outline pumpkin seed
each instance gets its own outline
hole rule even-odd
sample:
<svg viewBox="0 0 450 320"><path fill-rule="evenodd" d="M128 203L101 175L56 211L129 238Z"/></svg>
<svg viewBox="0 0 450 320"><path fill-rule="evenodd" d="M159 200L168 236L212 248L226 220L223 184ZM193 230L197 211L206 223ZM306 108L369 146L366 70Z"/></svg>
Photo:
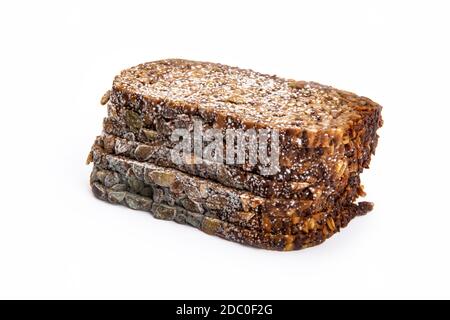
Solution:
<svg viewBox="0 0 450 320"><path fill-rule="evenodd" d="M185 212L186 216L186 223L196 228L200 228L205 217L204 215L196 213L190 212Z"/></svg>
<svg viewBox="0 0 450 320"><path fill-rule="evenodd" d="M134 153L137 160L142 161L146 161L150 159L155 150L151 147L147 145L140 145L135 149Z"/></svg>
<svg viewBox="0 0 450 320"><path fill-rule="evenodd" d="M104 180L104 183L105 187L110 188L117 184L118 184L122 181L120 181L120 177L118 173L114 172L115 173L111 173L107 174Z"/></svg>
<svg viewBox="0 0 450 320"><path fill-rule="evenodd" d="M166 172L162 171L151 171L150 176L151 180L156 184L162 187L169 187L175 182L176 178L175 174L173 173Z"/></svg>
<svg viewBox="0 0 450 320"><path fill-rule="evenodd" d="M126 192L122 191L109 191L108 194L108 198L110 202L117 204L122 203L125 198L126 194Z"/></svg>
<svg viewBox="0 0 450 320"><path fill-rule="evenodd" d="M125 114L125 122L129 128L133 131L137 133L142 128L143 124L143 122L139 115L135 112L130 110L127 110Z"/></svg>
<svg viewBox="0 0 450 320"><path fill-rule="evenodd" d="M152 200L148 198L137 195L131 193L127 193L125 197L126 204L132 209L137 210L143 210L147 211L151 210L152 202Z"/></svg>
<svg viewBox="0 0 450 320"><path fill-rule="evenodd" d="M95 182L92 186L92 190L94 195L98 198L101 199L105 199L106 197L106 191L105 187L101 184L97 182Z"/></svg>
<svg viewBox="0 0 450 320"><path fill-rule="evenodd" d="M122 184L117 184L111 187L110 189L113 191L126 191L127 189L127 188L126 184L124 184L120 183Z"/></svg>
<svg viewBox="0 0 450 320"><path fill-rule="evenodd" d="M144 183L138 179L133 175L131 175L128 179L128 183L132 192L139 193L144 187Z"/></svg>
<svg viewBox="0 0 450 320"><path fill-rule="evenodd" d="M147 140L152 141L156 139L158 135L157 131L145 129L142 129L142 132L147 139Z"/></svg>
<svg viewBox="0 0 450 320"><path fill-rule="evenodd" d="M201 226L201 230L208 234L213 235L217 234L217 233L220 228L220 224L219 220L214 219L207 217L205 217L202 222Z"/></svg>
<svg viewBox="0 0 450 320"><path fill-rule="evenodd" d="M152 198L153 196L153 189L150 187L144 187L140 192L140 194L146 197Z"/></svg>
<svg viewBox="0 0 450 320"><path fill-rule="evenodd" d="M185 198L181 200L181 205L187 210L200 213L204 213L204 210L201 204L197 202L193 201L188 198Z"/></svg>
<svg viewBox="0 0 450 320"><path fill-rule="evenodd" d="M161 204L158 204L154 203L152 207L152 212L154 216L156 219L167 220L173 220L175 216L176 212L176 209L172 207Z"/></svg>

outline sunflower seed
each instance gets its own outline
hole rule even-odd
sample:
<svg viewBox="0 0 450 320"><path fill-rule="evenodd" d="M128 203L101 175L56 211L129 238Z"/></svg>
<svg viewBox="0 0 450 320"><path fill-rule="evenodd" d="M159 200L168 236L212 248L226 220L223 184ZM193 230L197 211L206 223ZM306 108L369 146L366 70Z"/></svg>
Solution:
<svg viewBox="0 0 450 320"><path fill-rule="evenodd" d="M90 151L86 160L86 165L88 165L92 163L94 159L93 158L93 153L91 150L91 153Z"/></svg>
<svg viewBox="0 0 450 320"><path fill-rule="evenodd" d="M102 106L103 105L104 105L108 103L110 99L111 93L111 92L109 89L102 97L100 102Z"/></svg>
<svg viewBox="0 0 450 320"><path fill-rule="evenodd" d="M334 221L333 218L332 219L331 217L327 219L326 222L327 225L330 230L330 231L334 231L336 230L336 226Z"/></svg>

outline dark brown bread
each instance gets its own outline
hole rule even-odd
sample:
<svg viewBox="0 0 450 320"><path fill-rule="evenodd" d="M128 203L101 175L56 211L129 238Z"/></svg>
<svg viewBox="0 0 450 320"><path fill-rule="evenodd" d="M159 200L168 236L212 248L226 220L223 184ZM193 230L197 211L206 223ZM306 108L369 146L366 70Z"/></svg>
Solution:
<svg viewBox="0 0 450 320"><path fill-rule="evenodd" d="M372 210L372 204L365 202L354 204L358 197L364 194L359 177L364 168L368 168L378 142L377 129L382 126L381 106L367 98L312 82L288 80L243 69L218 64L175 59L169 59L142 64L123 71L115 78L112 89L102 97L101 103L108 106L108 117L104 120L104 134L97 138L87 161L95 163L90 182L95 196L106 201L150 212L157 218L191 225L213 235L255 247L277 250L295 250L317 245L347 225L351 219ZM191 132L195 122L201 122L204 130L215 129L224 134L226 129L269 129L278 131L280 144L279 173L265 175L259 165L214 163L210 161L196 164L192 153L184 163L174 163L169 155L176 145L171 139L174 130L184 128Z"/></svg>
<svg viewBox="0 0 450 320"><path fill-rule="evenodd" d="M280 172L268 178L287 180L295 180L303 168L303 161L312 155L328 162L345 153L351 157L350 165L360 172L365 168L369 167L371 155L375 150L378 139L376 132L381 119L378 111L360 113L365 115L360 121L355 121L353 127L349 129L348 136L353 138L346 138L339 144L332 144L328 146L306 147L303 142L306 138L289 135L281 132L279 136L280 144ZM125 125L127 133L140 139L163 140L168 141L175 129L187 129L192 132L195 122L202 122L204 130L213 129L218 130L215 124L206 122L204 118L195 115L181 114L174 114L168 115L161 111L161 106L152 106L146 105L134 108L108 103L108 117L105 127L120 124ZM260 174L259 166L250 166L246 165L238 166L243 170ZM228 127L221 128L224 136ZM229 146L224 143L225 149Z"/></svg>
<svg viewBox="0 0 450 320"><path fill-rule="evenodd" d="M203 231L208 234L218 236L231 241L263 249L286 251L303 249L317 245L321 243L346 226L355 217L366 213L368 205L364 204L360 205L351 205L344 207L339 211L334 210L326 215L314 217L306 218L302 221L303 231L295 235L287 234L276 234L255 228L247 228L199 213L189 211L183 208L159 203L148 197L136 194L132 192L126 191L117 188L108 188L103 183L93 180L91 184L94 195L100 199L115 204L121 204L133 209L150 212L157 219L173 221L178 223L190 225Z"/></svg>
<svg viewBox="0 0 450 320"><path fill-rule="evenodd" d="M337 193L320 199L306 200L267 198L258 197L251 193L229 188L217 183L186 174L179 171L133 160L120 156L110 155L99 145L93 145L93 163L101 168L114 171L125 176L130 170L138 180L148 184L155 184L168 189L175 198L181 195L186 195L196 206L204 206L205 210L216 211L220 214L226 216L230 213L244 212L247 217L249 212L263 219L267 217L276 217L283 221L295 221L299 218L322 211L326 211L330 207L337 206L342 195L347 196L341 205L354 202L358 196L360 188L358 178L350 179L351 182L341 194Z"/></svg>
<svg viewBox="0 0 450 320"><path fill-rule="evenodd" d="M347 206L351 203L355 196L355 190L350 185L340 196L340 198L331 200L327 207L317 212L313 212L299 216L280 217L265 213L259 213L253 210L245 211L245 207L240 211L218 209L217 206L211 206L211 200L192 198L192 195L186 192L178 192L172 188L165 186L161 186L154 182L135 175L132 168L128 169L126 173L110 170L111 166L104 165L95 165L91 175L91 183L100 182L118 193L112 193L112 197L120 197L125 192L130 192L150 198L155 202L170 205L176 205L188 210L235 224L239 226L260 230L277 234L296 234L307 231L309 226L323 217L328 215L329 212L339 211L339 209ZM216 194L220 194L220 190L209 192L211 198Z"/></svg>
<svg viewBox="0 0 450 320"><path fill-rule="evenodd" d="M111 94L111 100L118 105L128 105L137 109L148 107L157 108L158 113L165 115L185 114L199 116L216 127L270 128L279 130L283 133L300 139L303 147L310 147L338 145L352 139L354 133L363 137L362 131L375 131L382 123L380 115L381 107L369 99L341 90L311 82L285 80L279 77L261 74L253 71L212 63L191 61L178 59L169 59L142 64L123 71L115 78ZM355 124L364 122L371 113L376 116L372 123L373 129L363 125L355 130Z"/></svg>
<svg viewBox="0 0 450 320"><path fill-rule="evenodd" d="M266 179L279 180L300 180L302 175L307 168L319 167L324 164L328 165L340 158L348 162L354 172L358 172L362 171L363 163L369 163L370 159L370 155L362 159L355 159L356 149L352 142L347 143L349 144L339 146L335 148L328 147L308 148L303 148L296 145L291 147L289 150L280 148L280 171L272 175L266 175ZM174 130L181 128L186 129L192 132L195 120L182 116L172 120L160 119L156 124L148 126L143 125L140 130L135 130L137 126L136 121L138 115L130 116L129 110L125 110L121 108L117 108L115 112L110 114L110 116L104 120L104 128L105 132L115 135L146 143L159 144L163 143L166 147L173 147L179 142L172 142L170 137ZM232 164L231 165L244 171L252 172L256 174L261 174L259 165L252 165L245 163L244 165ZM224 155L228 146L224 140ZM203 126L204 130L210 129L210 126ZM204 141L203 147L207 146L208 142Z"/></svg>
<svg viewBox="0 0 450 320"><path fill-rule="evenodd" d="M267 176L263 176L242 170L237 166L223 164L203 160L201 164L195 164L193 160L182 163L174 163L171 159L171 143L156 141L143 143L118 137L117 136L130 138L128 131L122 130L118 126L105 123L105 134L97 138L97 144L105 148L107 152L128 157L132 159L156 164L160 166L173 168L190 174L215 181L229 187L248 191L263 197L295 198L312 200L322 197L326 197L339 192L345 188L350 178L358 173L352 165L347 165L350 161L345 157L334 157L329 161L316 156L304 159L302 172L297 175L295 180L271 179Z"/></svg>

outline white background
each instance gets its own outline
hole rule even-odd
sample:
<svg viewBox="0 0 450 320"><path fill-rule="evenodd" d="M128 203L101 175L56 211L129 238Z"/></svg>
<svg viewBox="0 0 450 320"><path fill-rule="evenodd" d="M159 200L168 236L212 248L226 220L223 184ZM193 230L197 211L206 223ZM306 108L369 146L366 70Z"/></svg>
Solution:
<svg viewBox="0 0 450 320"><path fill-rule="evenodd" d="M103 1L2 1L0 5L1 170L0 245L0 298L251 298L283 299L314 298L450 298L450 277L449 236L450 228L448 154L449 140L450 9L448 1L242 1ZM252 249L206 235L192 228L153 219L150 215L107 204L93 198L88 185L89 168L84 162L95 136L100 133L106 110L98 105L100 97L111 85L114 75L123 69L142 62L175 57L226 63L291 78L316 81L371 97L384 106L385 125L380 132L381 139L370 169L363 174L368 200L376 202L376 209L366 217L356 219L347 228L321 246L303 251L284 253Z"/></svg>

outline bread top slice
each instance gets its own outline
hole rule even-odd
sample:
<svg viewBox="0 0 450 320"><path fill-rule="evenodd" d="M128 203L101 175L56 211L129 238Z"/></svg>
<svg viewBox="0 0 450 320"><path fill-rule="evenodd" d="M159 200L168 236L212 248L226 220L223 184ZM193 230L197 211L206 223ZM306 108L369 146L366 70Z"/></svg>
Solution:
<svg viewBox="0 0 450 320"><path fill-rule="evenodd" d="M283 133L300 137L306 133L308 138L311 135L326 135L335 140L335 144L343 139L346 131L368 114L375 113L379 119L372 124L378 127L382 124L380 114L381 106L364 97L313 82L288 80L276 76L266 75L250 70L213 63L174 59L169 59L142 64L123 71L114 80L112 94L116 96L117 101L124 103L128 101L151 104L171 108L180 113L206 115L214 120L216 127L222 128L240 126L246 128L265 128L276 129Z"/></svg>

